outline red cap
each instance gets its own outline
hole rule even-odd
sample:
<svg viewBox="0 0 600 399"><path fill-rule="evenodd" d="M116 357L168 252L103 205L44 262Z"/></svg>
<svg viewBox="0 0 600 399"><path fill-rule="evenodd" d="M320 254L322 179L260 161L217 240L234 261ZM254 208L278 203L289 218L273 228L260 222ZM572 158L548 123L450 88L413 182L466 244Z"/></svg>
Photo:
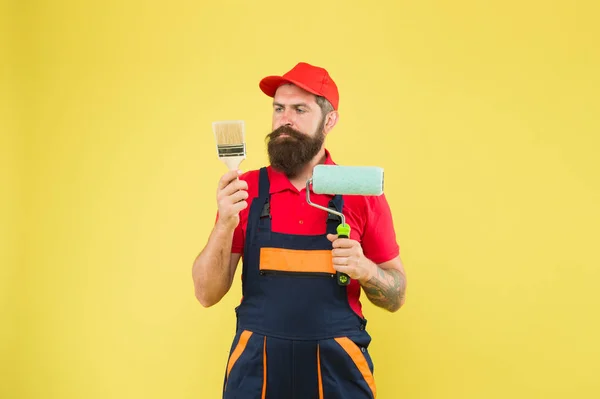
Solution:
<svg viewBox="0 0 600 399"><path fill-rule="evenodd" d="M285 83L291 83L313 94L324 97L330 102L335 110L338 110L339 96L337 87L335 83L331 78L328 72L323 68L314 66L304 62L300 62L292 69L282 76L268 76L261 80L259 84L260 89L269 96L273 98L279 86Z"/></svg>

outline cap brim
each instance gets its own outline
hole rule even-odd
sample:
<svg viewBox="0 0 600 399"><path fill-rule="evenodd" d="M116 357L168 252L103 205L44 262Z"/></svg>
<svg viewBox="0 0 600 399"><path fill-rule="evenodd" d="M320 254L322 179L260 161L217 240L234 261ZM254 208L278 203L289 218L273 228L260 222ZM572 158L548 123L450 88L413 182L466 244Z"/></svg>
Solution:
<svg viewBox="0 0 600 399"><path fill-rule="evenodd" d="M274 97L277 90L282 84L289 83L293 84L313 94L318 95L323 95L320 93L318 93L301 83L294 80L284 78L280 76L268 76L261 80L259 84L260 89L269 97Z"/></svg>

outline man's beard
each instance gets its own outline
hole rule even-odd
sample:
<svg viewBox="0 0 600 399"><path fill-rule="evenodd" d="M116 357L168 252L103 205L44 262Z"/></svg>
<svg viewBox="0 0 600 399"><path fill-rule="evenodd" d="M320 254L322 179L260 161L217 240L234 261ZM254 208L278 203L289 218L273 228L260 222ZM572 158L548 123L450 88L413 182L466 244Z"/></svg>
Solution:
<svg viewBox="0 0 600 399"><path fill-rule="evenodd" d="M267 147L270 163L273 168L283 173L289 178L297 177L300 172L318 153L321 148L325 138L323 130L324 124L324 120L317 130L315 136L310 136L303 134L292 128L286 125L279 127L267 136L268 143ZM289 135L279 140L279 137L283 134Z"/></svg>

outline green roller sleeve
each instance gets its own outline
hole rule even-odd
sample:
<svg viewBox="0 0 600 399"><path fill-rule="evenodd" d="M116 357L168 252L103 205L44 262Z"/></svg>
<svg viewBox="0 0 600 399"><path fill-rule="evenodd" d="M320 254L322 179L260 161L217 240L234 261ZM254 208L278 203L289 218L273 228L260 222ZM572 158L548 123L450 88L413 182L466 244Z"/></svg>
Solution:
<svg viewBox="0 0 600 399"><path fill-rule="evenodd" d="M350 234L350 226L346 224L340 224L337 228L338 238L349 238ZM350 279L348 275L344 273L338 272L336 272L336 278L339 286L346 286L350 283Z"/></svg>
<svg viewBox="0 0 600 399"><path fill-rule="evenodd" d="M320 164L314 167L313 171L312 182L314 193L321 194L359 195L378 196L383 194L384 176L383 168L371 166L344 166Z"/></svg>

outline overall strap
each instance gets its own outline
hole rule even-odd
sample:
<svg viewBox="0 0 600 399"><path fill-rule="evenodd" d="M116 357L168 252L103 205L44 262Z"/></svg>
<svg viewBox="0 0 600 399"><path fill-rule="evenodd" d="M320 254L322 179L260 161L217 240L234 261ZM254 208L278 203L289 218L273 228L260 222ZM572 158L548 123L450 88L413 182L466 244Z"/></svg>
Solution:
<svg viewBox="0 0 600 399"><path fill-rule="evenodd" d="M251 203L248 218L247 229L246 234L245 255L248 255L246 251L252 243L256 232L260 229L264 228L263 224L265 219L269 221L267 228L270 228L270 208L268 203L269 199L269 186L270 186L266 168L261 168L259 172L259 195Z"/></svg>
<svg viewBox="0 0 600 399"><path fill-rule="evenodd" d="M263 230L270 231L271 229L270 197L269 190L270 192L270 182L268 176L268 172L266 167L261 167L259 174L259 196L256 200L260 205L260 214L257 223L258 228L262 231Z"/></svg>
<svg viewBox="0 0 600 399"><path fill-rule="evenodd" d="M266 167L262 167L259 172L259 197L261 198L269 197L270 183L268 176L268 172Z"/></svg>
<svg viewBox="0 0 600 399"><path fill-rule="evenodd" d="M330 213L329 212L327 220L327 233L332 234L337 234L337 229L338 225L342 222L341 218L337 215ZM341 195L335 195L330 201L327 208L343 213L343 199Z"/></svg>

